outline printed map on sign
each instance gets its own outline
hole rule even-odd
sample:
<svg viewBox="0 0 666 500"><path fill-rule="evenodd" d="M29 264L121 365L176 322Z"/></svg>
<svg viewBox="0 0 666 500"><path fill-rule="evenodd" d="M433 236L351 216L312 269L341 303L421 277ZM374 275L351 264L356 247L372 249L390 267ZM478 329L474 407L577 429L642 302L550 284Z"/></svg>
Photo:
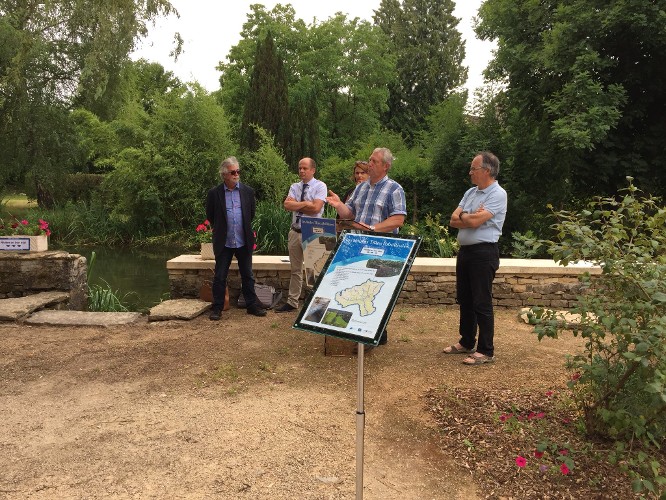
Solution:
<svg viewBox="0 0 666 500"><path fill-rule="evenodd" d="M369 279L361 285L357 285L343 290L339 292L335 295L335 299L341 306L346 307L354 305L358 305L361 316L366 316L375 312L374 300L383 286L383 282L374 281Z"/></svg>
<svg viewBox="0 0 666 500"><path fill-rule="evenodd" d="M387 321L400 288L421 239L364 233L344 233L343 239L338 245L332 258L320 279L309 303L304 307L300 326L317 327L315 331L324 330L332 331L345 338L362 338L364 342L373 341L383 321Z"/></svg>

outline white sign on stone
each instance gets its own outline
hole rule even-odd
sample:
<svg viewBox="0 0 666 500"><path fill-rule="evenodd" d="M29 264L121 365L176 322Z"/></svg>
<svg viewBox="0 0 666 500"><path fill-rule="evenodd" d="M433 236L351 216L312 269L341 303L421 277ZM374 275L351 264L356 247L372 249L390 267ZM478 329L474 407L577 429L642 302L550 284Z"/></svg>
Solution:
<svg viewBox="0 0 666 500"><path fill-rule="evenodd" d="M28 237L5 237L0 239L0 250L7 251L29 251L31 248L31 239Z"/></svg>

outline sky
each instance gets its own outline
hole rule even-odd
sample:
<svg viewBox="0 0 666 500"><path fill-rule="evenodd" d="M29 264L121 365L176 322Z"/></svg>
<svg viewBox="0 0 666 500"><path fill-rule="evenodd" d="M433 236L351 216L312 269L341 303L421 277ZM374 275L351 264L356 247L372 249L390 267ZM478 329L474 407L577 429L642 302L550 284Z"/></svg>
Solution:
<svg viewBox="0 0 666 500"><path fill-rule="evenodd" d="M133 54L133 59L143 58L160 64L180 79L188 82L196 80L208 90L213 91L219 88L219 73L215 68L221 60L225 60L230 48L238 43L242 26L246 21L251 4L261 3L270 11L277 3L290 4L294 7L297 17L311 25L315 18L319 21L326 20L337 12L343 12L350 18L358 17L370 21L381 0L336 0L332 2L324 2L317 0L286 0L278 1L242 0L170 0L181 17L172 16L158 19L154 26L150 26L148 36L140 42L139 47ZM466 85L471 97L475 89L483 84L482 72L491 58L494 43L481 41L476 38L472 28L473 19L483 0L458 0L453 14L461 19L458 28L466 42L466 55L465 64L468 68L468 81ZM168 53L173 49L173 39L175 32L179 32L184 41L184 52L175 63Z"/></svg>

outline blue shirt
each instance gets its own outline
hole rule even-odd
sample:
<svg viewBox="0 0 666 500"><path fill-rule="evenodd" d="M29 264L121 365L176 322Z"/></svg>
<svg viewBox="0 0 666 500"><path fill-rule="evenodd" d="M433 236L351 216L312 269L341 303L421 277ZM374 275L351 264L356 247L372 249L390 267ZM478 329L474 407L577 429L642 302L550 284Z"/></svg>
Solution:
<svg viewBox="0 0 666 500"><path fill-rule="evenodd" d="M239 248L245 246L242 218L240 195L240 190L237 184L231 191L225 184L224 188L226 205L227 229L227 233L225 242L225 246L229 248Z"/></svg>
<svg viewBox="0 0 666 500"><path fill-rule="evenodd" d="M313 178L307 183L308 187L306 190L302 201L308 201L321 200L325 202L327 193L327 187L325 183L317 179ZM291 185L288 196L300 202L304 183L301 181ZM306 215L299 212L292 212L292 227L300 228L300 216ZM310 217L321 217L324 210L324 203L321 209L317 214L306 214Z"/></svg>
<svg viewBox="0 0 666 500"><path fill-rule="evenodd" d="M358 185L346 203L347 207L351 210L354 215L354 220L368 225L375 225L385 220L394 215L406 215L406 200L404 191L400 184L386 176L373 185L367 180ZM397 227L393 232L398 233Z"/></svg>
<svg viewBox="0 0 666 500"><path fill-rule="evenodd" d="M463 228L459 229L457 239L461 246L465 246L480 243L496 243L501 235L504 221L506 216L507 208L507 193L496 181L482 191L475 186L466 191L458 206L468 213L474 213L482 203L486 210L490 212L493 216L477 228Z"/></svg>

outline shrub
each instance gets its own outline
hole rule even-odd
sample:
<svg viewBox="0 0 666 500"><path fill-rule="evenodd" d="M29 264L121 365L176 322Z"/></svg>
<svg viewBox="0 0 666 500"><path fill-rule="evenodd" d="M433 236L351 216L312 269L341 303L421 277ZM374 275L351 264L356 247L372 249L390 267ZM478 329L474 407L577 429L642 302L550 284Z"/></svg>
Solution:
<svg viewBox="0 0 666 500"><path fill-rule="evenodd" d="M666 208L658 205L660 199L642 196L629 177L629 185L618 198L596 198L578 213L563 211L555 212L557 241L545 241L555 260L564 265L572 261L588 260L602 267L602 274L592 280L588 274L582 278L587 292L579 297L574 312L581 315L581 323L574 333L586 339L584 352L569 357L567 363L574 372L570 385L583 416L587 433L617 440L617 451L612 458L616 461L621 454L623 465L634 479L633 487L637 492L646 489L653 494L666 488L666 480L657 461L649 457L662 445L666 433ZM535 308L532 312L537 318L535 329L540 339L546 336L555 338L565 326L554 313Z"/></svg>
<svg viewBox="0 0 666 500"><path fill-rule="evenodd" d="M253 225L257 233L257 253L268 255L284 255L288 254L288 234L291 223L292 213L285 210L281 204L276 204L270 201L262 201L257 204L257 208Z"/></svg>
<svg viewBox="0 0 666 500"><path fill-rule="evenodd" d="M405 224L400 231L406 234L419 235L423 238L418 254L421 256L446 258L456 256L459 246L455 236L451 236L447 226L441 224L441 214L427 214L424 218L413 224Z"/></svg>

